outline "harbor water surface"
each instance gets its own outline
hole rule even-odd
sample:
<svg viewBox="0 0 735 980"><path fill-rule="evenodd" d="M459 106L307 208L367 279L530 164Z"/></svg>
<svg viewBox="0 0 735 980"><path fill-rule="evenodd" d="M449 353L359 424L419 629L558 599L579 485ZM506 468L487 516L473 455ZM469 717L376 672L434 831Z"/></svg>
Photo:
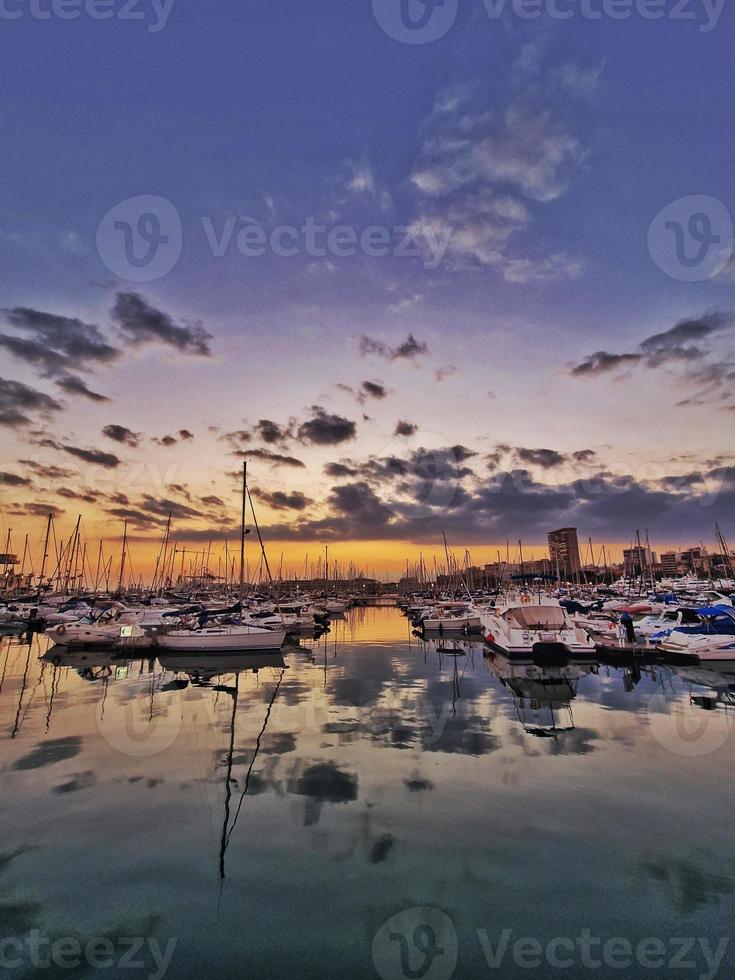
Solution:
<svg viewBox="0 0 735 980"><path fill-rule="evenodd" d="M45 637L0 640L0 769L2 778L0 936L18 938L18 962L6 958L2 975L167 977L407 977L732 976L735 950L729 939L735 908L731 718L724 670L606 664L595 660L543 668L512 664L466 638L420 641L397 608L353 609L319 640L288 641L279 655L205 658L49 652ZM46 939L107 937L115 948L114 965L34 966L24 945L32 932ZM119 961L127 937L153 938L171 959L159 967L148 943L137 951L132 968Z"/></svg>

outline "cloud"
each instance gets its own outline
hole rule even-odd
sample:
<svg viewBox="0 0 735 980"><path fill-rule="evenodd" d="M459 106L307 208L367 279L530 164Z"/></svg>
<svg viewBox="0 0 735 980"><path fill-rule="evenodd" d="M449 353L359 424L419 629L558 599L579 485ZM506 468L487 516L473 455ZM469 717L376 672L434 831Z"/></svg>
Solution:
<svg viewBox="0 0 735 980"><path fill-rule="evenodd" d="M120 465L120 459L113 454L98 450L92 449L88 449L67 445L63 445L58 448L70 455L82 460L93 465L98 465L107 468L115 468Z"/></svg>
<svg viewBox="0 0 735 980"><path fill-rule="evenodd" d="M605 66L604 61L587 69L572 63L566 63L551 71L551 75L565 93L586 100L592 100L598 91Z"/></svg>
<svg viewBox="0 0 735 980"><path fill-rule="evenodd" d="M573 459L577 462L586 463L594 461L597 455L596 451L591 449L576 450L572 455Z"/></svg>
<svg viewBox="0 0 735 980"><path fill-rule="evenodd" d="M517 448L516 455L520 462L539 466L545 469L553 468L561 465L567 460L566 456L554 450L541 448L540 449Z"/></svg>
<svg viewBox="0 0 735 980"><path fill-rule="evenodd" d="M472 117L471 109L459 122L466 134L445 131L432 134L424 143L421 163L412 173L411 182L426 195L439 196L472 184L502 185L514 187L527 197L539 202L553 201L561 195L577 171L585 155L583 145L549 111L534 108L518 100L509 106L500 121L488 117L484 110Z"/></svg>
<svg viewBox="0 0 735 980"><path fill-rule="evenodd" d="M387 391L384 385L380 383L371 381L363 381L360 391L361 395L367 398L372 398L378 400L384 399L387 395Z"/></svg>
<svg viewBox="0 0 735 980"><path fill-rule="evenodd" d="M25 477L12 473L0 471L0 485L9 487L28 486L31 484L31 480Z"/></svg>
<svg viewBox="0 0 735 980"><path fill-rule="evenodd" d="M364 404L368 399L381 400L387 397L389 391L382 383L373 381L364 381L357 391L350 385L343 383L337 383L336 387L347 394L351 395L360 404Z"/></svg>
<svg viewBox="0 0 735 980"><path fill-rule="evenodd" d="M283 444L293 437L291 426L282 426L272 420L266 419L260 419L254 428L254 432L260 440L270 445L277 444Z"/></svg>
<svg viewBox="0 0 735 980"><path fill-rule="evenodd" d="M0 426L14 427L29 424L31 420L28 413L47 416L62 409L62 405L50 396L17 381L0 378Z"/></svg>
<svg viewBox="0 0 735 980"><path fill-rule="evenodd" d="M72 318L25 307L17 307L2 311L8 326L31 335L31 339L0 334L0 344L17 358L31 364L46 376L64 376L68 370L89 370L98 365L109 365L121 356L121 351L110 344L97 326Z"/></svg>
<svg viewBox="0 0 735 980"><path fill-rule="evenodd" d="M407 421L399 420L396 425L394 435L404 437L409 437L415 434L418 430L418 426Z"/></svg>
<svg viewBox="0 0 735 980"><path fill-rule="evenodd" d="M25 503L20 507L14 510L13 513L24 516L42 517L45 518L50 514L56 517L63 515L63 509L53 504L38 502Z"/></svg>
<svg viewBox="0 0 735 980"><path fill-rule="evenodd" d="M252 494L274 510L293 510L302 511L312 504L313 500L307 497L301 491L295 491L288 493L280 491L269 492L265 491L254 491Z"/></svg>
<svg viewBox="0 0 735 980"><path fill-rule="evenodd" d="M303 461L295 457L274 452L270 450L261 448L253 448L253 449L233 451L233 455L237 455L248 460L256 459L272 463L275 465L282 465L297 468L306 468Z"/></svg>
<svg viewBox="0 0 735 980"><path fill-rule="evenodd" d="M75 475L75 471L49 464L42 464L35 460L25 459L20 459L19 463L25 466L35 474L47 480L53 480L66 479Z"/></svg>
<svg viewBox="0 0 735 980"><path fill-rule="evenodd" d="M440 383L458 373L458 368L452 365L449 365L435 369L434 376L436 382Z"/></svg>
<svg viewBox="0 0 735 980"><path fill-rule="evenodd" d="M134 432L127 427L115 424L109 424L104 427L102 431L103 435L112 440L133 448L138 447L141 434Z"/></svg>
<svg viewBox="0 0 735 980"><path fill-rule="evenodd" d="M375 355L390 361L403 360L413 360L422 355L428 353L428 344L417 340L411 332L408 337L396 347L391 347L367 335L362 335L359 340L359 352L361 356Z"/></svg>
<svg viewBox="0 0 735 980"><path fill-rule="evenodd" d="M586 158L585 146L553 110L541 104L537 90L513 101L501 115L487 108L491 97L476 85L453 85L438 96L433 112L425 124L419 156L410 178L417 197L416 214L409 224L412 239L419 244L427 259L432 260L438 242L445 243L443 262L452 268L483 267L494 269L511 283L548 282L578 276L582 264L556 248L534 255L517 254L515 243L532 222L532 209L556 200L566 191ZM549 96L548 86L543 86L545 98Z"/></svg>
<svg viewBox="0 0 735 980"><path fill-rule="evenodd" d="M183 326L178 324L166 313L152 306L141 296L134 292L120 292L117 296L111 315L126 341L133 346L155 343L166 345L186 355L211 356L209 344L212 336L200 323Z"/></svg>
<svg viewBox="0 0 735 980"><path fill-rule="evenodd" d="M324 465L324 471L326 475L336 478L354 477L360 473L358 469L348 463L340 462L331 462Z"/></svg>
<svg viewBox="0 0 735 980"><path fill-rule="evenodd" d="M301 441L309 444L323 446L336 445L355 438L356 434L356 423L340 415L326 413L320 405L312 406L313 418L300 424L297 431L297 437Z"/></svg>
<svg viewBox="0 0 735 980"><path fill-rule="evenodd" d="M597 351L570 369L572 377L595 377L615 372L623 367L637 365L650 369L680 365L684 367L679 380L694 390L694 394L679 401L678 406L705 404L711 397L720 395L729 396L732 382L735 378L735 363L720 356L715 363L705 361L712 352L709 342L735 326L735 317L732 313L715 311L704 314L700 317L680 321L668 330L650 336L642 341L634 351L619 353Z"/></svg>
<svg viewBox="0 0 735 980"><path fill-rule="evenodd" d="M81 396L98 403L111 401L108 397L92 390L78 377L71 375L67 375L55 382L58 387L68 394Z"/></svg>
<svg viewBox="0 0 735 980"><path fill-rule="evenodd" d="M595 376L611 372L626 364L633 364L639 362L643 359L641 354L614 354L604 351L599 351L590 355L577 365L572 368L571 372L572 376Z"/></svg>

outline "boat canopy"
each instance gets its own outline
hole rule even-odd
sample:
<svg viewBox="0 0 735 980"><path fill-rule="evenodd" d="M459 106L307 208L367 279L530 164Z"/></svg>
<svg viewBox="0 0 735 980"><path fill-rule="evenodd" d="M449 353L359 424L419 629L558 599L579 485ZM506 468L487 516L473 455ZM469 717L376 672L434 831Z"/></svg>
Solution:
<svg viewBox="0 0 735 980"><path fill-rule="evenodd" d="M717 606L704 607L697 609L699 615L707 617L713 617L723 615L723 614L732 618L735 619L735 607L724 605L715 605Z"/></svg>
<svg viewBox="0 0 735 980"><path fill-rule="evenodd" d="M520 627L527 629L535 628L560 629L566 625L566 619L564 610L558 606L532 605L525 605L512 608L506 611Z"/></svg>

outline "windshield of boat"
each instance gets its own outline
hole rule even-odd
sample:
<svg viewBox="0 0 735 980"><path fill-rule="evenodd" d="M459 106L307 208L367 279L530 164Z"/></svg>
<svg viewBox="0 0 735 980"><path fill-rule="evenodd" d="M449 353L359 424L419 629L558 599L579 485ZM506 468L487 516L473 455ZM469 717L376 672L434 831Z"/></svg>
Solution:
<svg viewBox="0 0 735 980"><path fill-rule="evenodd" d="M563 628L566 624L564 610L559 606L528 605L513 608L506 611L505 617L516 622L521 628L528 629L536 628L555 629Z"/></svg>

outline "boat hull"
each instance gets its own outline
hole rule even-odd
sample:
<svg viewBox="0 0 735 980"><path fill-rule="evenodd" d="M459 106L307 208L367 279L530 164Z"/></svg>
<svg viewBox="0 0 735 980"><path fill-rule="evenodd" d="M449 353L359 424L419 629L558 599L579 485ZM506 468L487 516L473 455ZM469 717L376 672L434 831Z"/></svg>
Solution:
<svg viewBox="0 0 735 980"><path fill-rule="evenodd" d="M286 630L254 630L246 632L204 631L174 631L157 637L157 646L172 654L178 651L208 653L237 652L245 650L279 650L283 644L286 634Z"/></svg>

